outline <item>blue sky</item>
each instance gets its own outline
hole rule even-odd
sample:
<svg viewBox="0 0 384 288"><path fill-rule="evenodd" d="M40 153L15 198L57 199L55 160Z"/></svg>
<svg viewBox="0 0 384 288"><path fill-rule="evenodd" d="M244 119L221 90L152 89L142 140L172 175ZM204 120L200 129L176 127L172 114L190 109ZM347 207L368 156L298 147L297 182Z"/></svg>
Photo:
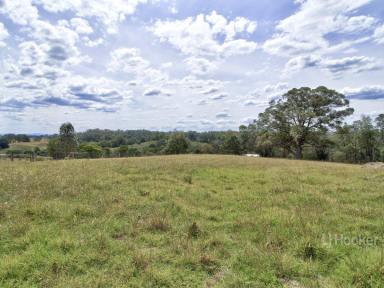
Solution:
<svg viewBox="0 0 384 288"><path fill-rule="evenodd" d="M79 131L91 128L172 130L216 130L237 129L239 125L248 123L264 110L270 100L295 87L324 85L344 93L350 100L357 113L349 121L359 118L361 114L375 116L384 111L384 6L381 0L235 0L14 0L0 0L0 133L14 132L23 133L54 133L62 122L71 121Z"/></svg>

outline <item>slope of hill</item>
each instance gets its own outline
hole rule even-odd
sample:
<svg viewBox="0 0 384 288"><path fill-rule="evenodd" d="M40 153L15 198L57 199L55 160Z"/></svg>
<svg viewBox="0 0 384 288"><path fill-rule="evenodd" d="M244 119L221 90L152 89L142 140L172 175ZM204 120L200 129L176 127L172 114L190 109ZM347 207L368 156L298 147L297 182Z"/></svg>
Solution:
<svg viewBox="0 0 384 288"><path fill-rule="evenodd" d="M0 161L0 287L292 287L384 287L383 237L384 225L384 170L365 168L359 166L316 162L262 159L230 156L171 156L163 157L97 160L49 161L37 163Z"/></svg>

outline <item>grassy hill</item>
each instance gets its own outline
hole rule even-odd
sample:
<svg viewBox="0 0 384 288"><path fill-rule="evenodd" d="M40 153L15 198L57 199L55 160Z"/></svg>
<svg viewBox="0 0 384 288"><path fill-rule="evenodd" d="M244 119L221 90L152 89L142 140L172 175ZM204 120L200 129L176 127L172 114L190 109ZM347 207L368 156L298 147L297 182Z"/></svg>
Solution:
<svg viewBox="0 0 384 288"><path fill-rule="evenodd" d="M51 161L31 163L0 161L0 287L384 287L384 208L384 170L365 168L358 166L315 162L263 159L229 156L171 156L165 157L95 160Z"/></svg>
<svg viewBox="0 0 384 288"><path fill-rule="evenodd" d="M31 151L32 151L37 147L40 149L46 149L48 142L48 140L44 140L46 139L39 141L24 142L20 142L10 143L9 145L10 147L6 149L0 149L0 153L6 153L6 151L11 150Z"/></svg>

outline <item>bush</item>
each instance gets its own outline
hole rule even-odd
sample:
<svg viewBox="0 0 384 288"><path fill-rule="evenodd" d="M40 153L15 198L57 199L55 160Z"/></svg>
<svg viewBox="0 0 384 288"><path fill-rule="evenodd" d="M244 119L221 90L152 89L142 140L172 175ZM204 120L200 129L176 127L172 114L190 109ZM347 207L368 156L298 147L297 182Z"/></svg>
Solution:
<svg viewBox="0 0 384 288"><path fill-rule="evenodd" d="M242 153L240 141L236 135L229 135L225 140L221 148L222 152L225 154L232 154L239 155Z"/></svg>
<svg viewBox="0 0 384 288"><path fill-rule="evenodd" d="M0 149L5 149L9 148L9 142L6 138L2 137L0 139Z"/></svg>
<svg viewBox="0 0 384 288"><path fill-rule="evenodd" d="M85 144L81 144L79 148L80 151L86 153L89 158L100 158L103 154L103 150L100 146L95 143L87 143Z"/></svg>
<svg viewBox="0 0 384 288"><path fill-rule="evenodd" d="M170 138L167 145L166 150L165 149L166 154L183 154L187 153L188 147L189 147L189 143L184 134L185 133L174 133Z"/></svg>

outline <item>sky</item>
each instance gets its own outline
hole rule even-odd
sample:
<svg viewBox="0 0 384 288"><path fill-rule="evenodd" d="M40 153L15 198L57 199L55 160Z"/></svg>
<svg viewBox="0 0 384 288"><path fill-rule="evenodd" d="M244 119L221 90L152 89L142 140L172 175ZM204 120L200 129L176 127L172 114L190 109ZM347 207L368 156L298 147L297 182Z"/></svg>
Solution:
<svg viewBox="0 0 384 288"><path fill-rule="evenodd" d="M268 106L270 100L280 96L292 88L325 86L345 94L350 100L355 113L348 121L357 120L362 114L374 117L384 112L384 0L127 0L0 0L0 133L55 133L62 122L72 122L78 132L93 128L112 129L193 130L199 131L236 129L241 125L249 123Z"/></svg>

